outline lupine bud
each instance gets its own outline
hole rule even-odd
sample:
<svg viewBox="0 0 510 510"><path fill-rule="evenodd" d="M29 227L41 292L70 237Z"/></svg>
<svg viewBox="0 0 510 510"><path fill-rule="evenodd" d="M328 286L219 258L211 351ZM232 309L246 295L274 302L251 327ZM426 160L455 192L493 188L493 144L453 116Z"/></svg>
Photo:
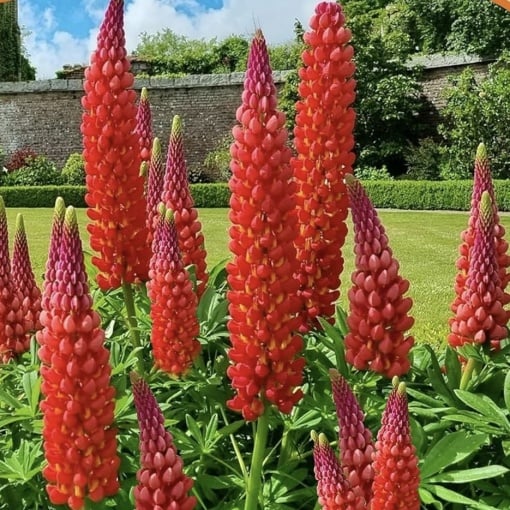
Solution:
<svg viewBox="0 0 510 510"><path fill-rule="evenodd" d="M105 290L119 287L124 283L131 283L147 279L150 248L146 243L147 233L145 222L146 204L144 194L144 178L139 175L140 163L140 149L138 136L135 132L136 122L136 94L132 87L134 80L126 54L123 24L123 0L110 0L97 40L97 49L92 53L90 65L85 72L83 105L84 109L81 128L83 137L87 192L86 197L91 248L99 254L91 259L99 271L97 279L99 286Z"/></svg>
<svg viewBox="0 0 510 510"><path fill-rule="evenodd" d="M147 205L146 224L148 232L148 242L151 246L158 219L158 205L162 202L162 197L165 174L165 168L161 148L161 144L159 139L155 138L153 142L147 181Z"/></svg>
<svg viewBox="0 0 510 510"><path fill-rule="evenodd" d="M299 268L296 274L300 287L299 294L302 301L302 330L307 331L319 315L333 321L335 304L339 296L340 277L343 267L341 251L347 232L346 220L348 212L348 201L343 176L352 172L354 139L353 135L355 112L351 106L355 98L353 48L349 43L352 34L344 25L345 18L340 5L335 2L321 2L317 6L310 22L310 30L303 35L307 46L302 55L303 66L299 70L300 83L298 91L301 98L296 105L294 139L297 155L291 161L297 186L296 194L299 231L296 243Z"/></svg>
<svg viewBox="0 0 510 510"><path fill-rule="evenodd" d="M296 232L294 213L294 189L290 164L290 150L286 144L285 116L276 109L277 99L266 44L261 31L257 30L251 45L241 104L236 114L239 125L233 128L234 141L231 147L231 163L232 175L229 184L231 194L229 217L231 222L229 247L234 260L226 266L230 288L228 294L230 318L228 325L232 346L228 354L232 363L227 372L236 394L228 403L230 408L241 412L246 420L254 420L264 412L264 401L277 406L280 411L289 413L303 394L297 387L301 384L304 359L298 356L302 348L302 339L294 334L299 324L296 316L299 306L296 294L297 282L293 276L296 269L294 241Z"/></svg>
<svg viewBox="0 0 510 510"><path fill-rule="evenodd" d="M174 375L181 375L188 371L200 350L200 344L197 338L199 331L197 312L198 301L189 275L181 259L178 246L177 234L172 212L162 206L160 210L159 219L153 243L153 254L150 265L148 287L148 294L151 301L151 312L152 326L151 339L156 366L168 373Z"/></svg>
<svg viewBox="0 0 510 510"><path fill-rule="evenodd" d="M345 339L346 353L346 360L358 369L368 369L389 377L405 374L409 369L408 353L414 342L413 337L405 334L415 321L408 313L412 305L411 297L403 298L409 287L409 282L398 274L399 266L388 244L388 238L375 210L359 181L351 176L347 176L346 180L350 201L355 234L355 270L351 276L352 286L348 293L349 307L348 323L350 330Z"/></svg>
<svg viewBox="0 0 510 510"><path fill-rule="evenodd" d="M353 488L359 487L366 501L370 501L372 494L373 471L372 464L374 449L371 432L364 424L364 414L347 382L337 371L332 369L330 373L334 400L339 427L339 446L341 454L341 463L345 477Z"/></svg>
<svg viewBox="0 0 510 510"><path fill-rule="evenodd" d="M365 510L368 508L365 499L358 489L353 489L351 485L345 476L337 456L329 444L324 434L317 434L312 431L312 439L314 442L313 454L314 460L314 471L317 482L317 489L318 501L323 510Z"/></svg>
<svg viewBox="0 0 510 510"><path fill-rule="evenodd" d="M156 400L147 383L135 374L131 374L134 398L140 429L140 452L141 466L137 473L138 484L134 490L136 510L193 510L196 505L196 497L188 495L194 482L183 473L183 461L178 454L171 435L164 427L164 417Z"/></svg>
<svg viewBox="0 0 510 510"><path fill-rule="evenodd" d="M0 195L0 331L4 333L0 337L0 363L6 363L13 359L27 350L29 346L29 337L26 333L24 320L23 297L21 292L14 284L11 271L11 267L8 244L8 235L7 218L3 199Z"/></svg>
<svg viewBox="0 0 510 510"><path fill-rule="evenodd" d="M135 131L139 138L140 154L140 158L142 162L149 162L151 158L151 149L153 142L152 117L150 102L149 102L147 89L143 86L141 93L136 116L136 126Z"/></svg>
<svg viewBox="0 0 510 510"><path fill-rule="evenodd" d="M162 200L167 208L174 212L176 226L181 254L185 266L194 264L197 283L197 292L199 299L205 290L208 278L206 263L206 252L204 246L204 237L201 231L201 224L198 218L198 212L194 205L193 199L190 192L184 152L182 125L180 117L176 115L173 120L169 144L166 171L164 180Z"/></svg>
<svg viewBox="0 0 510 510"><path fill-rule="evenodd" d="M89 292L75 210L71 206L66 211L61 233L55 218L52 232L59 235L58 244L54 238L50 246L58 247L56 270L45 283L43 305L40 320L43 329L37 332L36 337L40 345L39 356L41 360L42 392L44 399L40 405L43 416L43 445L47 464L42 473L48 483L47 490L52 504L66 504L73 510L84 509L85 498L97 502L116 493L119 486L117 473L120 462L116 452L116 432L113 427L115 390L110 383L109 351L104 347L104 332L100 327L101 320L98 313L92 309L92 299ZM50 251L50 257L56 255Z"/></svg>
<svg viewBox="0 0 510 510"><path fill-rule="evenodd" d="M37 285L32 268L25 229L22 215L18 213L16 224L12 261L12 277L14 285L21 293L23 298L22 307L23 307L24 323L25 332L29 335L36 330L40 329L39 316L41 309L41 291Z"/></svg>
<svg viewBox="0 0 510 510"><path fill-rule="evenodd" d="M373 465L375 473L373 485L373 495L370 510L393 510L397 509L414 510L420 510L420 500L418 492L419 480L418 460L411 440L406 392L406 387L403 382L397 385L390 394L382 420L382 426L378 434Z"/></svg>
<svg viewBox="0 0 510 510"><path fill-rule="evenodd" d="M510 313L504 309L506 298L501 283L496 250L497 244L494 240L495 224L495 214L492 200L488 191L484 191L481 197L474 244L469 256L469 267L464 289L457 304L456 315L450 322L451 332L448 337L448 342L455 347L468 343L487 344L493 349L499 349L501 340L507 337L507 330L506 326L510 317Z"/></svg>

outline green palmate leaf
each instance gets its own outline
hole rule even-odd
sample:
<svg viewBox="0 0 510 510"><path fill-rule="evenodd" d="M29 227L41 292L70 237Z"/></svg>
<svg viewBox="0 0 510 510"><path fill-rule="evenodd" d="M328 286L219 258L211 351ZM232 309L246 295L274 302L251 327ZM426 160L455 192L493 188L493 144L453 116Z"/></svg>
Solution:
<svg viewBox="0 0 510 510"><path fill-rule="evenodd" d="M426 484L424 488L433 494L442 499L449 502L458 504L463 506L463 508L467 508L477 510L501 510L489 505L478 502L459 493L447 488L440 485L430 485Z"/></svg>
<svg viewBox="0 0 510 510"><path fill-rule="evenodd" d="M34 371L23 374L22 383L25 394L27 397L33 417L37 414L39 401L41 381L37 372Z"/></svg>
<svg viewBox="0 0 510 510"><path fill-rule="evenodd" d="M468 483L479 480L483 480L500 476L508 472L510 470L504 466L496 465L492 465L483 467L463 470L452 471L448 471L429 478L427 479L427 483Z"/></svg>
<svg viewBox="0 0 510 510"><path fill-rule="evenodd" d="M493 423L505 428L508 431L510 431L510 424L503 410L488 396L481 394L476 394L463 390L456 390L455 392L458 398L464 403L476 411L478 411L489 423Z"/></svg>
<svg viewBox="0 0 510 510"><path fill-rule="evenodd" d="M478 450L486 441L488 436L485 434L470 434L465 431L461 430L447 435L436 443L427 454L423 463L420 468L421 479L424 480L438 473L447 467L456 464Z"/></svg>
<svg viewBox="0 0 510 510"><path fill-rule="evenodd" d="M321 317L319 317L319 322L325 333L333 342L334 346L333 350L334 350L336 359L337 367L336 367L340 374L347 378L349 371L345 360L344 337L340 330Z"/></svg>

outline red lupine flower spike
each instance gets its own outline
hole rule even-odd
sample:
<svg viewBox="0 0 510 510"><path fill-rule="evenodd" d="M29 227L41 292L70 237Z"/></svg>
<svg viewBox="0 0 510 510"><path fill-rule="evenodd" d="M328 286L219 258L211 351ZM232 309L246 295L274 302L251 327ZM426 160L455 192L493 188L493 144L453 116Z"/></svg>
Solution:
<svg viewBox="0 0 510 510"><path fill-rule="evenodd" d="M200 344L197 339L199 332L199 325L197 317L198 300L193 288L190 277L181 259L178 246L177 234L172 211L167 209L161 204L158 224L153 242L153 255L150 266L148 286L148 294L151 300L151 308L152 328L151 339L155 362L158 367L170 374L178 376L187 372L200 351Z"/></svg>
<svg viewBox="0 0 510 510"><path fill-rule="evenodd" d="M300 285L299 294L302 300L302 321L301 330L305 331L315 324L315 318L322 316L333 322L336 301L339 296L340 277L343 267L341 251L347 232L346 220L348 212L348 200L343 177L352 171L352 166L355 159L353 134L355 113L352 107L355 97L353 48L349 43L352 34L344 25L345 18L340 5L335 2L321 2L316 7L315 12L310 21L310 30L303 35L307 47L302 54L303 66L299 71L300 82L298 91L301 98L296 105L294 139L297 155L291 161L297 186L296 194L299 231L296 243L299 266L296 276Z"/></svg>
<svg viewBox="0 0 510 510"><path fill-rule="evenodd" d="M142 162L149 162L151 158L151 149L153 142L152 117L151 108L147 89L143 86L141 93L136 116L136 126L135 131L139 138L140 152L140 158Z"/></svg>
<svg viewBox="0 0 510 510"><path fill-rule="evenodd" d="M0 362L4 363L8 362L29 349L29 337L26 333L24 318L23 300L23 296L21 292L15 285L12 277L8 243L8 231L5 205L2 197L0 195L0 329L3 333L0 337Z"/></svg>
<svg viewBox="0 0 510 510"><path fill-rule="evenodd" d="M313 454L314 460L314 471L317 482L317 487L318 501L323 510L364 510L368 507L363 495L357 490L352 488L349 482L346 478L337 456L329 444L324 434L318 434L312 431L312 439L314 442Z"/></svg>
<svg viewBox="0 0 510 510"><path fill-rule="evenodd" d="M415 321L408 313L412 305L411 297L403 298L409 287L409 282L398 274L399 268L398 262L393 256L385 231L371 202L359 181L348 174L346 181L350 201L355 234L355 270L351 277L353 285L348 293L349 305L349 314L347 320L350 330L345 339L346 353L346 360L358 369L368 369L389 377L405 374L409 369L408 353L414 342L413 337L405 334Z"/></svg>
<svg viewBox="0 0 510 510"><path fill-rule="evenodd" d="M148 231L148 241L151 245L158 218L158 206L161 202L165 175L165 167L162 154L160 140L155 137L152 148L150 164L148 169L147 184L147 206L146 223Z"/></svg>
<svg viewBox="0 0 510 510"><path fill-rule="evenodd" d="M452 314L457 315L459 306L464 306L463 295L466 289L466 282L469 270L473 247L474 246L479 215L481 198L484 191L488 192L491 199L494 215L494 239L500 284L503 291L502 301L504 305L510 303L510 294L505 290L510 279L510 274L508 270L510 263L510 258L508 254L508 244L504 238L505 234L505 229L500 220L497 207L487 151L484 144L479 144L475 158L473 190L471 200L471 210L467 229L462 232L461 237L462 241L459 247L459 257L456 264L458 269L455 282L455 298L451 306ZM448 321L454 338L455 334L453 330L456 319L452 318Z"/></svg>
<svg viewBox="0 0 510 510"><path fill-rule="evenodd" d="M132 87L134 80L126 54L123 24L123 0L110 0L97 40L97 50L92 53L90 66L85 71L82 126L87 190L87 199L91 248L99 254L91 259L99 271L97 280L100 287L105 290L147 279L150 248L146 243L147 233L145 222L146 204L144 194L144 179L139 175L140 163L140 149L138 136L135 132L136 122L136 94Z"/></svg>
<svg viewBox="0 0 510 510"><path fill-rule="evenodd" d="M52 279L46 282L40 322L43 328L35 334L40 345L39 354L41 361L42 391L44 398L40 405L43 416L43 445L47 464L42 473L48 482L47 490L52 504L66 504L73 510L84 509L85 498L97 502L116 493L119 486L117 473L120 462L116 452L116 432L113 427L115 390L110 383L109 351L104 347L104 332L100 327L101 320L99 315L92 307L92 299L89 292L75 210L71 206L66 211L61 233L54 225L52 233L59 236L56 270ZM58 244L52 239L52 247Z"/></svg>
<svg viewBox="0 0 510 510"><path fill-rule="evenodd" d="M345 477L349 482L351 487L359 487L366 501L370 501L372 494L372 487L373 475L372 460L374 449L371 432L364 424L364 414L346 380L336 371L336 370L331 369L330 374L335 405L339 427L339 447L341 454L341 463Z"/></svg>
<svg viewBox="0 0 510 510"><path fill-rule="evenodd" d="M227 371L236 394L228 403L230 408L241 412L246 420L253 420L263 414L266 402L276 405L281 412L289 413L303 394L297 387L301 384L304 359L298 356L302 348L302 339L294 333L299 327L297 289L297 282L293 276L297 268L294 244L296 229L294 213L294 189L290 164L290 150L286 144L285 116L276 109L277 99L266 44L261 31L257 30L251 45L241 104L236 113L239 124L233 129L234 141L231 147L231 163L232 175L229 184L231 194L229 218L231 222L229 247L234 259L227 267L230 289L228 294L230 318L228 325L232 346L228 354L232 364Z"/></svg>
<svg viewBox="0 0 510 510"><path fill-rule="evenodd" d="M196 505L196 497L188 495L194 482L183 473L183 461L178 454L171 435L164 427L164 417L156 400L147 383L136 374L132 374L131 378L135 404L140 428L140 450L141 466L137 473L138 484L134 490L136 510L193 510Z"/></svg>
<svg viewBox="0 0 510 510"><path fill-rule="evenodd" d="M14 285L21 293L23 297L23 308L25 332L29 334L35 330L40 329L39 316L41 309L41 291L37 285L32 268L25 229L23 218L22 214L17 215L12 261L12 277Z"/></svg>
<svg viewBox="0 0 510 510"><path fill-rule="evenodd" d="M474 244L469 257L469 268L465 284L465 288L460 297L455 317L450 322L451 333L448 337L449 344L456 347L466 343L487 344L493 349L499 349L501 340L507 337L507 331L506 326L510 318L510 313L504 309L506 299L501 284L494 238L495 224L495 214L489 191L484 191L481 197Z"/></svg>
<svg viewBox="0 0 510 510"><path fill-rule="evenodd" d="M173 210L175 217L175 223L178 235L180 252L185 266L194 264L197 283L197 292L199 299L205 290L208 278L206 263L206 252L204 246L204 237L201 231L201 224L198 218L198 212L194 205L193 199L190 192L186 164L184 154L183 132L181 118L177 114L173 119L169 143L162 198L167 208Z"/></svg>
<svg viewBox="0 0 510 510"><path fill-rule="evenodd" d="M373 465L375 473L373 485L373 495L370 510L392 510L399 508L410 510L420 510L420 500L418 492L419 480L418 460L411 440L406 392L406 387L404 383L400 383L392 392L389 397L382 421L382 426L378 434Z"/></svg>

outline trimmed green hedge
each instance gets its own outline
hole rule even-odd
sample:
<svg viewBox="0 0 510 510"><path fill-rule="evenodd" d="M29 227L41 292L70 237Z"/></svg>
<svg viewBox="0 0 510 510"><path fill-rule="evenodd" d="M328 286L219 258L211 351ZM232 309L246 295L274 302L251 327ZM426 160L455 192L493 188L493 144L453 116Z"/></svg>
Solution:
<svg viewBox="0 0 510 510"><path fill-rule="evenodd" d="M472 190L472 181L411 181L398 180L394 181L367 181L363 184L376 208L408 209L417 210L469 210ZM3 197L7 207L53 207L57 196L62 196L66 204L78 207L87 207L84 200L85 186L55 186L23 187L0 187L0 193ZM191 191L197 208L224 208L229 206L230 192L227 183L216 183L204 184L191 184ZM499 211L510 211L510 180L494 180Z"/></svg>
<svg viewBox="0 0 510 510"><path fill-rule="evenodd" d="M412 181L398 180L396 181L367 181L363 184L375 207L380 208L387 208L421 210L460 210L469 211L473 184L472 180L452 181ZM494 184L499 211L510 211L510 180L496 180Z"/></svg>

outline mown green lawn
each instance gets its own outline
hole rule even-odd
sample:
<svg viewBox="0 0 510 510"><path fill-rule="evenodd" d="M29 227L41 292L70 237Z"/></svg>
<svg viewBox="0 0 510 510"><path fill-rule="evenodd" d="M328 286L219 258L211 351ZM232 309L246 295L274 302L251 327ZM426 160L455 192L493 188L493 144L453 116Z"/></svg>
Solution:
<svg viewBox="0 0 510 510"><path fill-rule="evenodd" d="M413 332L418 342L438 343L444 340L447 333L447 320L450 315L449 306L453 297L453 283L455 275L455 263L460 233L466 226L468 213L445 212L388 211L382 209L379 213L382 222L386 229L393 251L401 266L401 274L411 282L410 294L414 300L413 314L416 320ZM7 209L11 248L16 215L21 212L24 217L34 271L40 281L41 280L46 259L53 212L51 209ZM208 255L208 264L212 266L229 257L228 246L228 222L226 209L200 209L199 216L202 221ZM345 267L342 279L343 286L341 304L347 305L345 298L350 281L350 275L353 269L353 250L352 227L344 249ZM84 246L88 249L85 210L77 210ZM510 228L510 216L504 214L502 221L506 228Z"/></svg>

